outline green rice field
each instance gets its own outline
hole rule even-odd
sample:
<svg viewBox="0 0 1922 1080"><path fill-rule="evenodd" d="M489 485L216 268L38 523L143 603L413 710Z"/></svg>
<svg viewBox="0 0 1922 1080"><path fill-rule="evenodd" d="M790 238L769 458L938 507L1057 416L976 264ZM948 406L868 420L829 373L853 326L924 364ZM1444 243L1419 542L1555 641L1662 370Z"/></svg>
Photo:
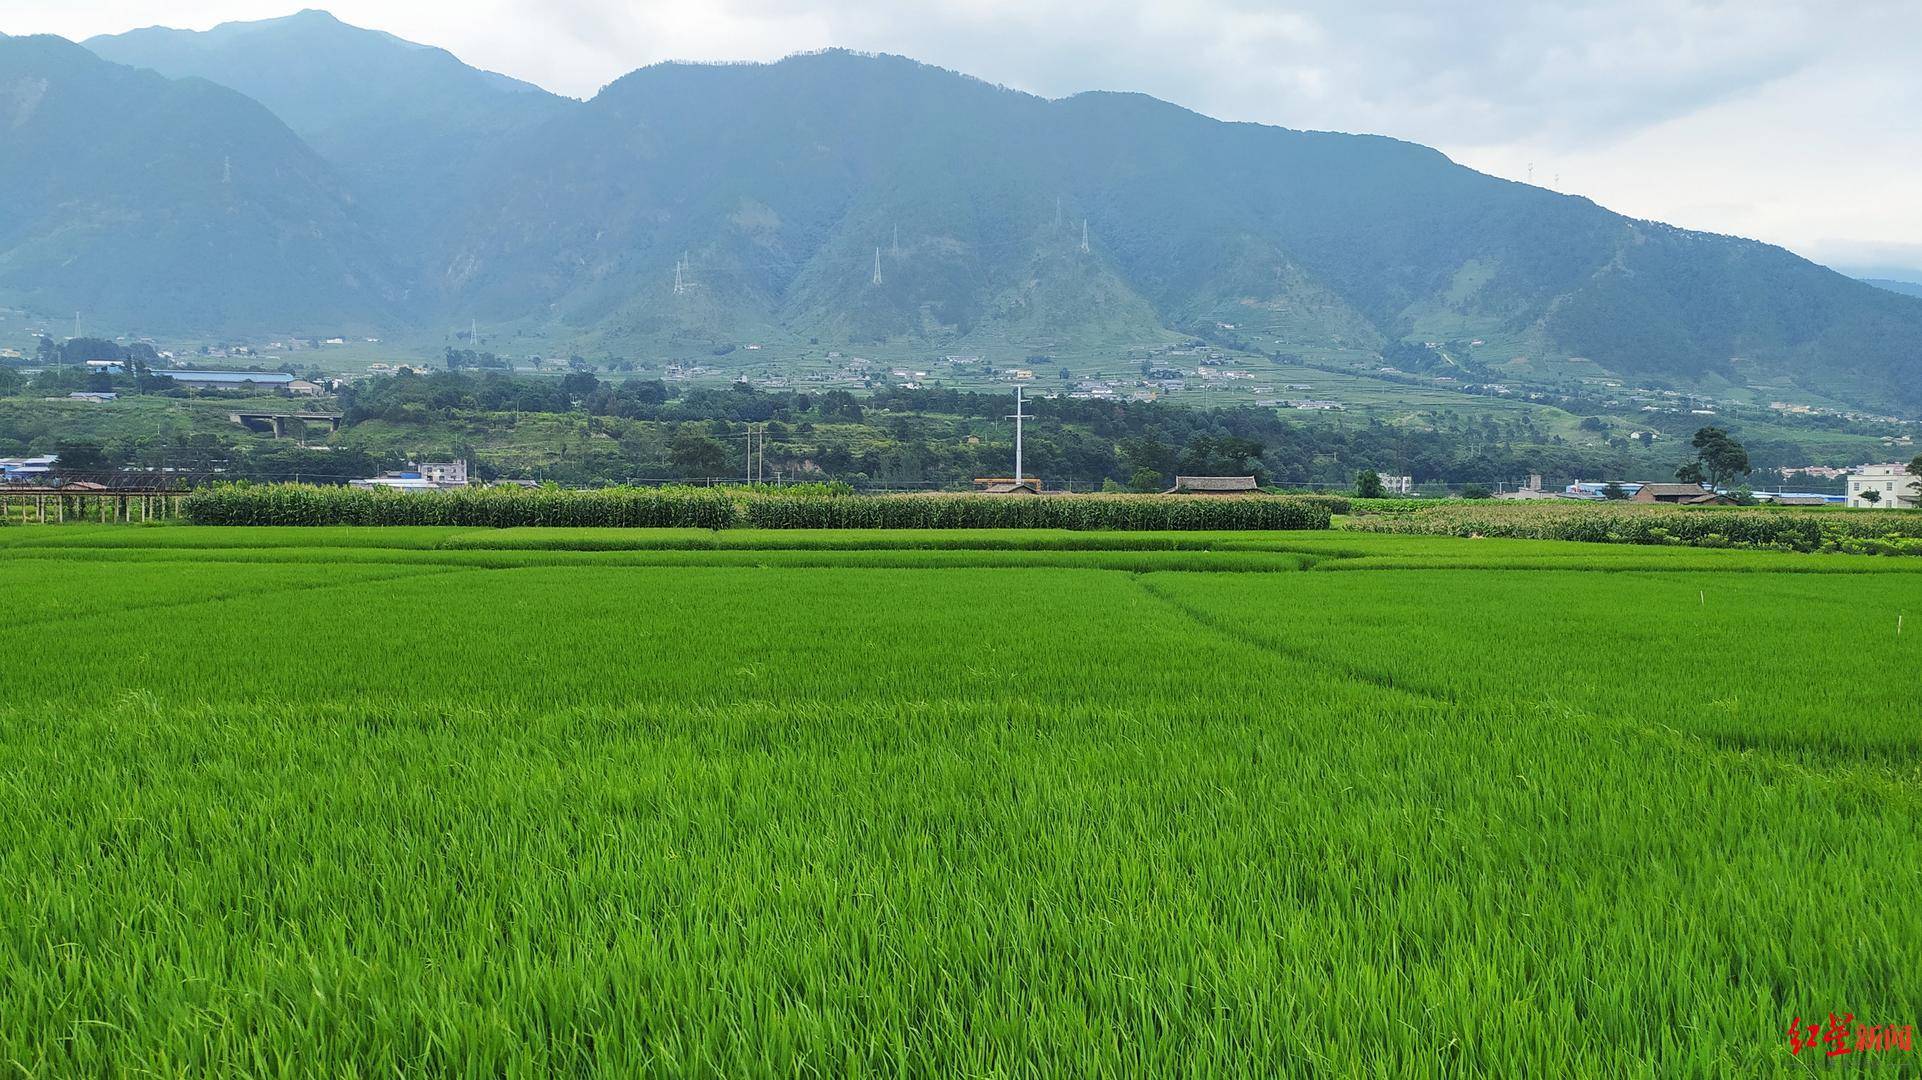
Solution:
<svg viewBox="0 0 1922 1080"><path fill-rule="evenodd" d="M1462 1077L1922 1075L1916 1051L1790 1052L1789 1024L1851 1013L1863 1024L1915 1025L1922 1006L1922 559L1359 533L90 526L0 527L0 888L0 1074L25 1076Z"/></svg>

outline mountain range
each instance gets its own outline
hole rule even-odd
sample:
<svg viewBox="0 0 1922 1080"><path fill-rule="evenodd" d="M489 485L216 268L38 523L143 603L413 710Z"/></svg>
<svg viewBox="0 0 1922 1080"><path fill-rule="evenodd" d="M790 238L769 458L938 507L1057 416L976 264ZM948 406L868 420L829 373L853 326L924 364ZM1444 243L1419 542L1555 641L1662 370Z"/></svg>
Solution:
<svg viewBox="0 0 1922 1080"><path fill-rule="evenodd" d="M1463 358L1493 373L1595 372L1686 388L1740 384L1922 414L1922 300L1855 281L1771 245L1626 218L1585 199L1478 174L1425 147L1387 138L1220 122L1145 96L1104 92L1047 100L897 57L828 52L766 64L662 64L635 71L582 102L465 65L448 53L306 13L201 32L149 29L73 44L53 38L0 38L0 303L145 333L230 334L269 330L400 331L484 321L606 350L691 349L742 341L900 343L943 349L1103 348L1201 334L1275 351L1367 362L1407 341L1461 342Z"/></svg>

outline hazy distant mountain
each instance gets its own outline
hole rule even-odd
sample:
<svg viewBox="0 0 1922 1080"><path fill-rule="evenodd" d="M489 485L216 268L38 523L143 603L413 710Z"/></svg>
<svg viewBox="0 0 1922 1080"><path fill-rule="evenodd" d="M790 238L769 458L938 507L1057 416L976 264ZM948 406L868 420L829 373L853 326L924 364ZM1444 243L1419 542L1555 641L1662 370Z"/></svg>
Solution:
<svg viewBox="0 0 1922 1080"><path fill-rule="evenodd" d="M201 80L174 81L107 62L58 37L0 38L0 293L21 307L62 314L79 310L91 328L222 331L226 329L381 325L400 317L404 288L383 248L359 225L349 197L330 167L263 106L237 93Z"/></svg>
<svg viewBox="0 0 1922 1080"><path fill-rule="evenodd" d="M1428 148L1390 139L1222 123L1144 96L1100 93L1050 101L902 59L827 52L767 65L659 65L630 74L581 104L466 67L448 55L310 14L197 34L151 30L93 42L102 52L175 73L200 72L267 101L333 163L357 202L334 201L342 228L323 230L333 264L362 265L369 233L406 272L404 305L384 309L377 290L360 293L368 318L513 324L623 351L678 350L750 340L907 341L918 347L1019 350L1164 340L1175 334L1222 334L1269 349L1365 358L1397 341L1486 341L1473 357L1500 378L1611 373L1680 387L1761 384L1922 412L1922 302L1852 280L1768 245L1627 219L1585 200L1474 173ZM69 164L50 146L38 163L41 177L60 177ZM290 283L272 311L299 309L305 287ZM189 90L181 83L145 106L153 113ZM115 153L118 135L88 141L87 153ZM176 116L166 122L203 130L211 118ZM35 297L61 311L61 290L44 288Z"/></svg>
<svg viewBox="0 0 1922 1080"><path fill-rule="evenodd" d="M1861 278L1864 282L1879 288L1904 295L1918 297L1922 297L1922 282L1881 278Z"/></svg>
<svg viewBox="0 0 1922 1080"><path fill-rule="evenodd" d="M90 39L84 44L102 58L178 78L195 75L239 91L267 106L339 171L386 231L409 230L425 216L442 212L441 194L484 153L522 129L578 103L518 80L469 67L442 49L414 44L382 32L348 26L324 11L310 10L270 20L226 23L204 32L154 27ZM396 252L411 251L411 231Z"/></svg>
<svg viewBox="0 0 1922 1080"><path fill-rule="evenodd" d="M728 340L773 328L855 341L906 336L934 341L1140 339L1160 328L1212 331L1225 322L1243 339L1285 349L1379 346L1385 339L1504 339L1535 362L1581 356L1595 370L1676 380L1785 378L1830 395L1922 405L1922 304L1878 291L1771 246L1626 219L1585 200L1481 175L1423 147L1387 139L1221 123L1140 95L1089 94L1052 102L896 58L831 53L754 66L663 65L633 73L496 160L488 187L445 225L443 275L427 283L452 305L529 318L551 313L581 332Z"/></svg>

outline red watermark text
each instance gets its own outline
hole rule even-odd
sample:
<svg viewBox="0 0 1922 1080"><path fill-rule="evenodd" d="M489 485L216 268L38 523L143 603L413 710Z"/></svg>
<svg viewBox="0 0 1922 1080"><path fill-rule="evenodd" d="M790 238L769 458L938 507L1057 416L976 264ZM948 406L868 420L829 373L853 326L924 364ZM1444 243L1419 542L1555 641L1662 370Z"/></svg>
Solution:
<svg viewBox="0 0 1922 1080"><path fill-rule="evenodd" d="M1845 1013L1840 1016L1830 1012L1826 1025L1817 1020L1804 1024L1801 1017L1795 1017L1788 1029L1789 1047L1792 1055L1799 1055L1805 1050L1823 1049L1825 1057L1836 1057L1856 1053L1911 1051L1913 1046L1913 1025L1876 1025L1857 1022L1853 1013Z"/></svg>

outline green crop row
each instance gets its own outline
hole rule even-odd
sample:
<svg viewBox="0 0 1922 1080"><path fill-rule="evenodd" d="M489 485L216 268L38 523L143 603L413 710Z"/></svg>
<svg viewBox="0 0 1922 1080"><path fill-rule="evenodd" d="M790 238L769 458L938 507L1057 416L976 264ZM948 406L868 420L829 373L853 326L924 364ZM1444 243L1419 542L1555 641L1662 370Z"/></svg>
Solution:
<svg viewBox="0 0 1922 1080"><path fill-rule="evenodd" d="M1440 506L1406 514L1360 518L1348 523L1348 529L1403 534L1493 537L1611 543L1727 547L1868 554L1922 554L1922 514L1902 511L1803 511L1780 509L1729 509L1617 504L1514 504L1486 503Z"/></svg>
<svg viewBox="0 0 1922 1080"><path fill-rule="evenodd" d="M1098 495L1045 497L930 494L876 497L790 499L777 496L752 497L742 501L745 523L757 528L860 529L968 529L997 528L1095 530L1292 530L1328 528L1331 514L1325 506L1304 500L1281 497L1189 497Z"/></svg>
<svg viewBox="0 0 1922 1080"><path fill-rule="evenodd" d="M311 526L336 525L509 527L514 526L571 526L727 528L739 518L733 499L722 490L709 488L616 488L593 491L510 488L476 488L444 492L414 493L294 484L232 484L197 490L184 501L184 515L193 524L264 526Z"/></svg>
<svg viewBox="0 0 1922 1080"><path fill-rule="evenodd" d="M971 529L1038 528L1082 530L1294 530L1327 528L1332 514L1325 500L1289 497L1218 498L1111 495L1053 496L917 495L867 496L771 491L732 492L713 488L614 488L592 491L548 489L482 488L424 494L291 484L235 485L199 490L185 500L184 513L193 524L236 526L328 526L339 525L504 527L535 526L648 528Z"/></svg>

